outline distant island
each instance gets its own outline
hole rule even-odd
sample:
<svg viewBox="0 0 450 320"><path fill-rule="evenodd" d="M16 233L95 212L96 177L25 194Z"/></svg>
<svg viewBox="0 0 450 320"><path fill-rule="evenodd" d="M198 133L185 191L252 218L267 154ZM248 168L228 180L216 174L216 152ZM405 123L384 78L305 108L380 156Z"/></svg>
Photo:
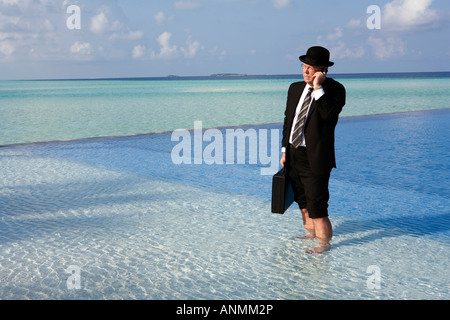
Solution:
<svg viewBox="0 0 450 320"><path fill-rule="evenodd" d="M212 74L209 76L210 78L219 77L245 77L249 76L247 74L229 73L221 73L219 74ZM182 76L176 75L171 74L166 77L168 78L179 78Z"/></svg>
<svg viewBox="0 0 450 320"><path fill-rule="evenodd" d="M221 79L225 79L246 78L253 78L253 76L248 76L247 74L231 73L219 73L217 74L212 74L208 76L187 76L189 77L171 74L166 76L167 79L184 79L188 78L197 79L217 79L217 78Z"/></svg>
<svg viewBox="0 0 450 320"><path fill-rule="evenodd" d="M220 74L211 74L210 77L245 77L248 75L246 74L229 73L222 73Z"/></svg>

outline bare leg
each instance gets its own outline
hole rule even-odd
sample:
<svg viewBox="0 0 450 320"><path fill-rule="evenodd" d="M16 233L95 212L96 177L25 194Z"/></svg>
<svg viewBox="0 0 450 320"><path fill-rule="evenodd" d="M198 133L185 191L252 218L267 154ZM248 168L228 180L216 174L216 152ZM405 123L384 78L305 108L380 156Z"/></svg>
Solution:
<svg viewBox="0 0 450 320"><path fill-rule="evenodd" d="M310 218L309 219L309 214L306 208L305 209L301 209L302 216L304 228L309 233L302 238L307 239L312 239L316 237L316 233L315 229L314 220Z"/></svg>
<svg viewBox="0 0 450 320"><path fill-rule="evenodd" d="M307 251L309 253L321 253L328 250L331 246L330 241L332 237L332 226L328 217L323 217L325 218L320 218L312 219L314 224L314 228L316 237L319 239L319 246Z"/></svg>

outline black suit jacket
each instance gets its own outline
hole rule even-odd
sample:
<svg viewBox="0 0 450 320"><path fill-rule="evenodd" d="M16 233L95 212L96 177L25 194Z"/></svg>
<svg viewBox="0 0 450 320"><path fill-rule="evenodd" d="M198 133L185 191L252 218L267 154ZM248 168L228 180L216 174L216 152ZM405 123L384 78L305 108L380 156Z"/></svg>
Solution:
<svg viewBox="0 0 450 320"><path fill-rule="evenodd" d="M309 162L313 173L318 175L327 174L336 166L335 153L335 127L338 121L338 116L345 104L346 96L346 92L343 85L331 78L327 78L322 84L325 94L317 101L313 99L305 125L305 129L306 150ZM282 146L286 148L287 169L289 169L289 138L295 115L295 112L306 83L303 81L291 84L288 92L283 131Z"/></svg>

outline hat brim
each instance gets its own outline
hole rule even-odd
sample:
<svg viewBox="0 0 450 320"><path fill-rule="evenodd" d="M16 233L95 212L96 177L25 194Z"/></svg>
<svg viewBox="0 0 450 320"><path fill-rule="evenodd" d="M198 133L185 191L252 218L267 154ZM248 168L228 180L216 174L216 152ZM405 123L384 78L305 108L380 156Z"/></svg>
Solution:
<svg viewBox="0 0 450 320"><path fill-rule="evenodd" d="M330 61L316 61L308 58L306 55L303 55L299 57L300 61L313 66L333 66L334 64L334 62Z"/></svg>

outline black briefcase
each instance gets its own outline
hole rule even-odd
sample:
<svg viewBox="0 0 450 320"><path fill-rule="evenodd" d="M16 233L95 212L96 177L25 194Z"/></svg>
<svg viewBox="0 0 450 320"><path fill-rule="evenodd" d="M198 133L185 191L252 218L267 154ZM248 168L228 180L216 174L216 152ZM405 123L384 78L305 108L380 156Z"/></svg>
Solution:
<svg viewBox="0 0 450 320"><path fill-rule="evenodd" d="M292 187L286 172L285 166L282 169L273 176L272 189L272 213L284 214L284 213L290 206L294 201L294 195Z"/></svg>

